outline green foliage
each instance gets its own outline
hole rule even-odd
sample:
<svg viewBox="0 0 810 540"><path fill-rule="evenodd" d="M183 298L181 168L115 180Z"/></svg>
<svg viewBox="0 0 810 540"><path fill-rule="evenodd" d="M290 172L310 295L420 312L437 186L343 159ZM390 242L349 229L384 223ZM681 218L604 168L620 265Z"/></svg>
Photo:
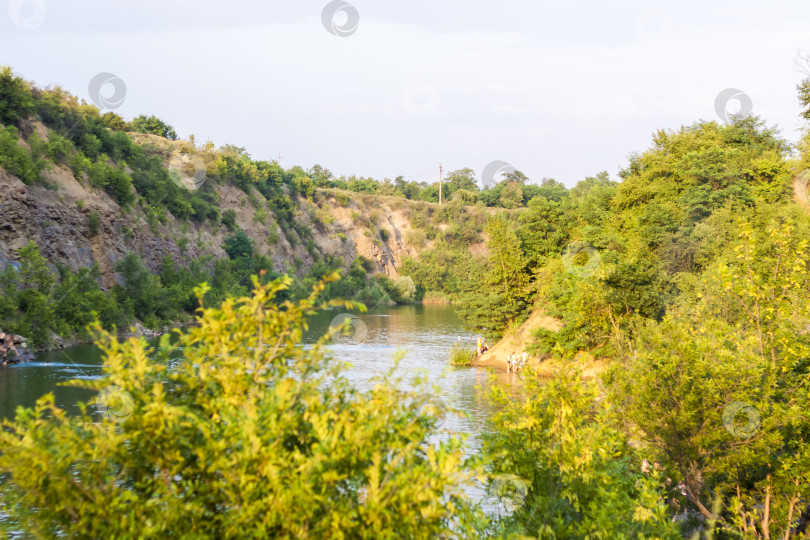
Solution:
<svg viewBox="0 0 810 540"><path fill-rule="evenodd" d="M47 264L46 260L40 253L39 247L31 241L29 244L19 250L20 266L19 274L22 289L34 289L44 295L50 294L55 284L55 278L53 273Z"/></svg>
<svg viewBox="0 0 810 540"><path fill-rule="evenodd" d="M459 310L459 314L468 325L484 330L491 335L501 335L510 326L520 321L533 301L533 293L529 286L530 276L528 269L528 262L523 253L520 242L511 223L502 214L488 220L486 231L488 238L489 259L486 270L475 279L468 281L462 297L462 305Z"/></svg>
<svg viewBox="0 0 810 540"><path fill-rule="evenodd" d="M160 278L151 272L137 255L130 253L116 263L115 269L120 275L121 283L116 285L113 292L118 304L131 316L136 317L151 327L156 327L159 321L174 318L176 306L167 305L163 288Z"/></svg>
<svg viewBox="0 0 810 540"><path fill-rule="evenodd" d="M399 271L411 277L416 285L416 295L418 299L427 291L442 292L449 295L458 295L461 290L461 284L468 279L479 263L471 258L467 249L451 246L443 241L439 241L430 249L421 251L417 260L407 256L403 258Z"/></svg>
<svg viewBox="0 0 810 540"><path fill-rule="evenodd" d="M85 330L96 318L104 328L111 329L126 321L118 306L114 297L106 294L99 288L100 276L98 268L80 268L75 273L63 266L59 266L60 282L53 292L53 307L55 319L55 326L58 334L68 336L75 335L82 339L89 337Z"/></svg>
<svg viewBox="0 0 810 540"><path fill-rule="evenodd" d="M170 140L177 140L177 135L173 127L158 118L155 116L140 115L131 121L128 127L132 131L151 134L166 138Z"/></svg>
<svg viewBox="0 0 810 540"><path fill-rule="evenodd" d="M73 142L69 139L56 132L51 132L49 135L48 141L45 146L45 153L50 160L56 163L68 163L71 158L75 159L76 151Z"/></svg>
<svg viewBox="0 0 810 540"><path fill-rule="evenodd" d="M51 268L36 244L30 243L18 252L20 263L19 268L9 267L0 275L0 328L28 337L34 345L39 346L47 342L51 331L67 337L75 335L84 336L85 327L93 320L93 312L97 313L104 328L110 328L122 322L122 315L114 299L106 295L99 287L99 276L97 268L83 268L74 273L64 266L58 266L58 275Z"/></svg>
<svg viewBox="0 0 810 540"><path fill-rule="evenodd" d="M414 301L416 292L416 287L413 280L410 276L401 276L395 280L394 287L398 296L401 301L406 303Z"/></svg>
<svg viewBox="0 0 810 540"><path fill-rule="evenodd" d="M99 227L100 223L100 219L98 213L94 211L90 211L87 215L88 228L91 236L94 236L98 234Z"/></svg>
<svg viewBox="0 0 810 540"><path fill-rule="evenodd" d="M450 364L454 366L466 366L470 365L475 355L475 352L471 350L463 344L457 341L450 350L449 359Z"/></svg>
<svg viewBox="0 0 810 540"><path fill-rule="evenodd" d="M225 225L229 230L233 231L236 227L236 215L235 210L231 209L227 209L222 215L221 221L223 225Z"/></svg>
<svg viewBox="0 0 810 540"><path fill-rule="evenodd" d="M440 410L433 407L420 414L425 401L397 389L399 381L380 375L370 391L355 391L341 374L341 367L323 356L322 343L312 349L299 346L306 319L326 306L352 307L343 302L320 303L317 296L323 285L297 304L275 300L292 282L288 277L261 287L256 281L253 296L227 300L220 309L201 308L197 326L170 339L166 335L159 350L149 350L144 340L132 339L123 343L95 328L106 360L103 380L76 380L71 383L97 392L113 384L117 388L100 421L86 407L79 417L70 417L55 405L52 394L40 399L34 410L20 409L14 421L6 421L0 434L0 491L8 519L3 527L30 532L31 536L145 537L300 538L341 537L476 538L479 518L462 489L471 483L460 440L453 436L440 443L433 442Z"/></svg>
<svg viewBox="0 0 810 540"><path fill-rule="evenodd" d="M683 292L682 287L720 257L732 233L734 215L750 215L790 201L791 172L786 160L788 144L756 117L746 117L726 126L704 121L675 131L658 131L650 151L631 155L629 164L620 174L623 180L619 185L603 173L585 179L569 191L551 179L531 190L527 208L513 213L517 242L505 230L498 233L495 251L509 249L500 278L489 273L474 274L466 285L462 313L470 327L497 334L511 321L520 320L537 299L548 314L562 319L563 327L558 333L540 329L534 347L537 352L592 350L595 354L608 356L623 352L638 320L661 320ZM485 198L502 197L510 187L530 189L518 179L506 179L481 195ZM575 246L585 246L572 261L563 261L561 255L573 241ZM480 282L495 283L482 292ZM593 268L579 271L592 258Z"/></svg>
<svg viewBox="0 0 810 540"><path fill-rule="evenodd" d="M88 178L91 184L95 187L102 188L109 192L117 202L125 207L135 201L135 196L132 190L132 180L129 175L124 172L123 167L116 167L107 163L107 156L102 154L95 163L91 164L88 168Z"/></svg>
<svg viewBox="0 0 810 540"><path fill-rule="evenodd" d="M315 185L311 178L304 176L295 176L292 181L292 186L295 192L308 199L308 200L312 200Z"/></svg>
<svg viewBox="0 0 810 540"><path fill-rule="evenodd" d="M0 167L4 168L9 174L16 176L22 180L25 184L32 184L39 180L39 174L45 168L45 163L31 152L19 144L19 131L11 125L4 128L0 127Z"/></svg>
<svg viewBox="0 0 810 540"><path fill-rule="evenodd" d="M679 538L677 527L671 522L664 499L664 478L655 470L642 474L641 458L629 445L621 430L623 422L605 402L597 399L598 389L594 384L581 382L579 373L567 370L547 381L531 375L525 377L519 402L503 387L495 386L490 397L500 411L492 416L492 429L485 434L483 448L496 497L512 513L499 523L499 537L524 535L536 538Z"/></svg>
<svg viewBox="0 0 810 540"><path fill-rule="evenodd" d="M0 123L8 125L15 124L22 119L26 118L34 112L34 103L29 86L21 77L15 76L9 67L0 66Z"/></svg>
<svg viewBox="0 0 810 540"><path fill-rule="evenodd" d="M801 511L796 502L810 497L810 452L807 445L810 428L805 413L810 405L807 373L810 343L805 329L810 316L806 298L810 277L807 218L753 224L742 220L738 223L739 237L729 248L723 258L708 268L695 284L695 295L690 295L661 323L648 322L637 329L632 350L610 376L612 399L620 405L621 412L643 435L644 442L666 464L668 474L687 485L685 504L698 510L706 519L718 520L718 528L757 537L789 537ZM711 507L716 499L721 503L719 510Z"/></svg>
<svg viewBox="0 0 810 540"><path fill-rule="evenodd" d="M226 238L222 247L231 259L236 259L242 257L250 257L253 253L253 242L242 229L232 235Z"/></svg>
<svg viewBox="0 0 810 540"><path fill-rule="evenodd" d="M805 119L810 119L810 77L802 80L797 86L798 97L800 104L802 107L802 112L801 116Z"/></svg>

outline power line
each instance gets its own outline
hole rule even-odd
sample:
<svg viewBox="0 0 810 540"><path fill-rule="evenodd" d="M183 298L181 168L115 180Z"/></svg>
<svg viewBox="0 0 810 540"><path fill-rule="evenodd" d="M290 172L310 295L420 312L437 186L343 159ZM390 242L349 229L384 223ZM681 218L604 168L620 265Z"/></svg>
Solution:
<svg viewBox="0 0 810 540"><path fill-rule="evenodd" d="M442 182L443 184L442 173L443 171L441 163L439 165L439 202L440 206L442 203Z"/></svg>

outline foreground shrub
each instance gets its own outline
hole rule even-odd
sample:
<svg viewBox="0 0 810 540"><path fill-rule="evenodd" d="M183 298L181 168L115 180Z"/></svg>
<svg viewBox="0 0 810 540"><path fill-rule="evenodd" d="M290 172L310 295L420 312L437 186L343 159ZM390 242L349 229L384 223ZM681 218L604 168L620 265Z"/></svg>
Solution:
<svg viewBox="0 0 810 540"><path fill-rule="evenodd" d="M309 297L297 303L275 300L292 282L285 276L263 287L255 277L253 296L226 300L220 308L200 308L197 327L178 333L175 343L165 335L156 351L134 337L122 343L96 326L97 340L106 358L104 379L73 381L74 385L98 391L103 418L94 417L85 405L79 417L68 417L50 394L39 400L35 410L20 409L14 421L6 421L0 436L0 515L9 514L0 531L24 531L34 537L148 538L257 538L475 538L471 525L475 515L461 489L468 480L463 471L461 442L454 437L441 444L427 443L436 431L438 408L394 388L397 381L381 376L363 393L350 387L339 366L324 357L320 342L311 348L300 347L306 318L327 306L357 307L341 301L319 302L320 282ZM202 299L208 286L202 285L196 292Z"/></svg>
<svg viewBox="0 0 810 540"><path fill-rule="evenodd" d="M666 481L655 467L644 463L621 433L622 422L605 400L599 398L600 390L594 383L582 383L580 373L565 369L551 379L543 380L529 369L524 372L523 398L518 403L503 385L494 387L491 394L494 403L502 411L493 415L492 428L484 437L483 451L489 462L490 473L494 479L490 485L491 494L497 497L509 515L498 523L501 537L517 537L583 539L653 538L673 540L680 537L676 526L670 519L666 502Z"/></svg>

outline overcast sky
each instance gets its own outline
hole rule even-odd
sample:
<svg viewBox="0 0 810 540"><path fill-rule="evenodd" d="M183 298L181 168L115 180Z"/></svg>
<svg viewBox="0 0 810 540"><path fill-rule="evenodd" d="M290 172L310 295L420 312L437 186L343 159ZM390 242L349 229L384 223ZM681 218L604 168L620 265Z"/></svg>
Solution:
<svg viewBox="0 0 810 540"><path fill-rule="evenodd" d="M108 105L127 119L142 113L157 115L174 126L180 136L244 146L255 159L275 159L280 152L283 166L320 164L334 173L431 181L437 177L440 162L446 171L470 166L479 176L487 162L505 160L535 181L550 176L569 185L605 169L615 178L630 152L648 148L654 131L717 118L715 99L726 88L738 89L749 97L754 112L795 141L801 127L795 84L802 78L793 61L798 51L810 51L810 3L806 0L764 2L687 0L655 4L643 1L567 2L448 0L393 2L354 0L324 23L325 0L246 1L181 0L5 0L7 13L0 12L0 62L41 86L57 84L91 103L89 83L99 73L112 73L127 86L123 102ZM113 98L114 85L104 85L101 98ZM732 100L729 112L740 106Z"/></svg>

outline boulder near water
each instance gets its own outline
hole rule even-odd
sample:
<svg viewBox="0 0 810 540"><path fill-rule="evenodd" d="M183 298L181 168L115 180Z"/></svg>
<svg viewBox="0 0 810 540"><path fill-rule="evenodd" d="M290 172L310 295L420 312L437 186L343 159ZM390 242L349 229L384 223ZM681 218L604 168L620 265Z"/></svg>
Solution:
<svg viewBox="0 0 810 540"><path fill-rule="evenodd" d="M0 329L0 365L7 365L34 361L35 357L34 353L29 347L26 339L21 336L4 332Z"/></svg>

